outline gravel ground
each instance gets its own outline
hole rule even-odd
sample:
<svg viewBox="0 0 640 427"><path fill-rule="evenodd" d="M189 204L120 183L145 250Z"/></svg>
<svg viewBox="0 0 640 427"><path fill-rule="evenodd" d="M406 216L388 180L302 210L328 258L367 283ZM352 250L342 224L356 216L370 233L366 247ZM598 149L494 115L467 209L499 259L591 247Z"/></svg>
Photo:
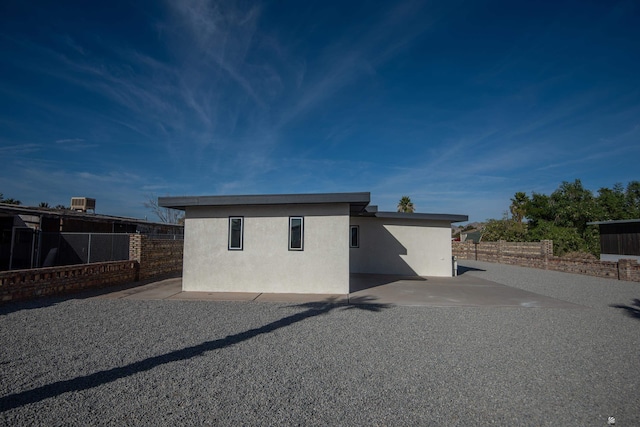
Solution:
<svg viewBox="0 0 640 427"><path fill-rule="evenodd" d="M0 392L0 422L6 425L437 425L607 426L607 416L616 416L616 426L640 426L640 309L633 300L640 299L640 284L478 262L462 261L467 274L583 305L585 309L531 308L350 306L326 304L294 305L250 302L150 301L94 299L45 300L0 308L1 365Z"/></svg>

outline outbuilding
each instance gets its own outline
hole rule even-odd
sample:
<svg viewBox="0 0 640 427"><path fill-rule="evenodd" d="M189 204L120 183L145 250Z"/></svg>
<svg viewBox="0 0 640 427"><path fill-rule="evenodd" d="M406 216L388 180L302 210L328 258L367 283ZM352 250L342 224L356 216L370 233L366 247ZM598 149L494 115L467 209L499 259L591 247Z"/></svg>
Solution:
<svg viewBox="0 0 640 427"><path fill-rule="evenodd" d="M378 212L376 206L370 206L370 192L347 193L247 195L185 197L159 197L159 206L185 211L185 240L183 270L183 291L342 294L349 294L349 278L351 273L365 273L413 276L452 276L451 237L451 223L469 220L466 215L384 212Z"/></svg>
<svg viewBox="0 0 640 427"><path fill-rule="evenodd" d="M600 234L600 248L601 250L600 261L617 261L621 259L634 259L640 262L640 219L630 219L628 220L616 220L592 222L587 223L587 225L598 225Z"/></svg>

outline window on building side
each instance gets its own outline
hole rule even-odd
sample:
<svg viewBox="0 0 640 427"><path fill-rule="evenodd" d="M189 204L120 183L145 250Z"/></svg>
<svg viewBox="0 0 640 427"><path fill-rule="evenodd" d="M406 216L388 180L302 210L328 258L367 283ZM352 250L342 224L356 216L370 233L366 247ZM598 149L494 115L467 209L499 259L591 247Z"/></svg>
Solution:
<svg viewBox="0 0 640 427"><path fill-rule="evenodd" d="M289 217L289 250L303 250L304 228L304 217Z"/></svg>
<svg viewBox="0 0 640 427"><path fill-rule="evenodd" d="M243 217L229 217L229 225L228 248L230 250L243 250Z"/></svg>
<svg viewBox="0 0 640 427"><path fill-rule="evenodd" d="M353 248L359 248L359 226L355 225L354 226L350 226L350 247Z"/></svg>

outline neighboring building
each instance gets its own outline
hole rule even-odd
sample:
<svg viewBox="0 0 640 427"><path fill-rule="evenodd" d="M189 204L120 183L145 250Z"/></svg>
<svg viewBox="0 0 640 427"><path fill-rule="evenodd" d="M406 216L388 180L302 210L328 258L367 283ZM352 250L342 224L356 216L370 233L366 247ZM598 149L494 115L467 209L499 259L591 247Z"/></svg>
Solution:
<svg viewBox="0 0 640 427"><path fill-rule="evenodd" d="M465 242L469 242L478 243L480 242L482 238L483 232L482 230L475 230L477 231L462 232L460 235L460 240L458 241Z"/></svg>
<svg viewBox="0 0 640 427"><path fill-rule="evenodd" d="M180 225L150 222L138 219L56 209L5 204L0 203L0 270L31 268L43 266L62 265L90 262L86 240L79 237L79 233L121 234L126 233L157 234L183 234L184 227ZM128 239L121 239L122 243L119 257L128 257ZM108 242L109 249L114 246L114 239L102 239ZM97 263L98 253L94 250L92 260Z"/></svg>
<svg viewBox="0 0 640 427"><path fill-rule="evenodd" d="M450 237L451 223L469 220L466 215L378 212L375 207L369 205L370 193L299 194L184 197L159 197L159 206L182 210L186 212L183 275L183 290L191 291L293 293L320 293L343 294L349 293L349 273L367 273L420 276L452 276L452 262Z"/></svg>
<svg viewBox="0 0 640 427"><path fill-rule="evenodd" d="M594 222L587 223L590 225L598 225L600 233L600 243L601 251L600 260L605 261L617 261L620 259L634 259L640 261L640 219L633 219L629 220L618 220Z"/></svg>

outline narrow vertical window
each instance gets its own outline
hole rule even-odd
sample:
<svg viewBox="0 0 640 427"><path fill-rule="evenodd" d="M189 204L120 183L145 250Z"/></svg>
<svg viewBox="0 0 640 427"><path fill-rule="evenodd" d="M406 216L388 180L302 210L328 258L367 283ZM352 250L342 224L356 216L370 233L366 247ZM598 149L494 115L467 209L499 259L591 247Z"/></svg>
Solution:
<svg viewBox="0 0 640 427"><path fill-rule="evenodd" d="M350 248L359 248L359 226L355 225L354 226L350 226Z"/></svg>
<svg viewBox="0 0 640 427"><path fill-rule="evenodd" d="M289 250L296 250L303 251L304 227L304 217L289 217Z"/></svg>
<svg viewBox="0 0 640 427"><path fill-rule="evenodd" d="M228 250L243 250L243 217L229 217L229 227Z"/></svg>

